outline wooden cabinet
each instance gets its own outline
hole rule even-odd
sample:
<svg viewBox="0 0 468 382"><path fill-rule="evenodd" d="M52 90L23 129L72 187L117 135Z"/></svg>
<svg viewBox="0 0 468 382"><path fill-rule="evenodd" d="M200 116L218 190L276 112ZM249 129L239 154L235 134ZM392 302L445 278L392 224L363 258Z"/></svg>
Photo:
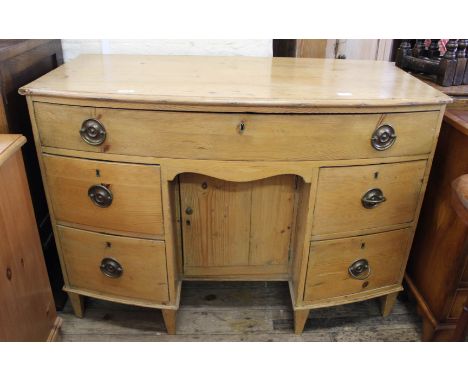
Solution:
<svg viewBox="0 0 468 382"><path fill-rule="evenodd" d="M53 294L57 309L62 309L66 301L66 294L62 291L63 279L48 210L35 147L33 134L27 108L26 100L18 94L18 88L54 69L63 63L62 50L60 40L0 40L0 133L23 134L27 140L22 150L25 162L26 174L28 179L36 221L41 240L42 251L45 259Z"/></svg>
<svg viewBox="0 0 468 382"><path fill-rule="evenodd" d="M452 182L458 177L468 173L468 109L448 109L444 117L443 123L428 187L421 214L421 221L416 232L406 277L410 289L416 297L423 320L423 340L451 340L468 294L468 226L459 219L452 203Z"/></svg>
<svg viewBox="0 0 468 382"><path fill-rule="evenodd" d="M449 98L387 63L278 58L206 57L84 56L20 89L28 100L38 151L64 267L65 285L77 315L83 315L83 295L162 309L168 332L173 333L183 280L281 280L289 282L297 334L302 331L310 309L381 297L383 315L389 314L401 285L408 254L425 189L443 113Z"/></svg>
<svg viewBox="0 0 468 382"><path fill-rule="evenodd" d="M61 319L57 317L43 256L25 171L21 149L26 140L22 135L0 134L0 313L0 341L37 341L54 340L57 336L61 323Z"/></svg>

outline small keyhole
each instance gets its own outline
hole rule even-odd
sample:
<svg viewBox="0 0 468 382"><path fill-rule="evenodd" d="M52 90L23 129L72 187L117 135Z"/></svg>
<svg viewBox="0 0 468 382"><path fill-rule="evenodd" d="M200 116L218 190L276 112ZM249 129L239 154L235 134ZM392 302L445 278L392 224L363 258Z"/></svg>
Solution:
<svg viewBox="0 0 468 382"><path fill-rule="evenodd" d="M191 221L190 220L186 220L186 225L189 226L191 225Z"/></svg>
<svg viewBox="0 0 468 382"><path fill-rule="evenodd" d="M96 177L100 177L100 170L98 169L96 169Z"/></svg>
<svg viewBox="0 0 468 382"><path fill-rule="evenodd" d="M246 127L244 122L241 122L239 125L239 131L241 134L245 131Z"/></svg>
<svg viewBox="0 0 468 382"><path fill-rule="evenodd" d="M362 242L361 245L361 249L364 249L365 247L365 242Z"/></svg>
<svg viewBox="0 0 468 382"><path fill-rule="evenodd" d="M6 276L8 280L11 280L12 278L12 272L10 268L7 268L6 272Z"/></svg>
<svg viewBox="0 0 468 382"><path fill-rule="evenodd" d="M111 242L106 242L106 246L107 248L111 248Z"/></svg>
<svg viewBox="0 0 468 382"><path fill-rule="evenodd" d="M374 179L377 179L379 175L379 172L375 172L374 175Z"/></svg>
<svg viewBox="0 0 468 382"><path fill-rule="evenodd" d="M369 283L370 282L366 281L362 284L362 288L366 288L369 284Z"/></svg>

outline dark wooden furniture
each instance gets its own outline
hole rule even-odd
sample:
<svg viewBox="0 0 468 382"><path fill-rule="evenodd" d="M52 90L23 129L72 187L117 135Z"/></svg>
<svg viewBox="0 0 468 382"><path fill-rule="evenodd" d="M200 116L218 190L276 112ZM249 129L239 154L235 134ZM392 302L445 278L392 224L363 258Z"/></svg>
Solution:
<svg viewBox="0 0 468 382"><path fill-rule="evenodd" d="M26 103L25 99L18 94L18 88L45 74L63 63L62 51L60 40L0 40L0 133L12 133L24 135L28 140L23 149L26 166L26 172L32 197L36 222L40 233L42 249L45 259L57 309L61 309L66 301L66 294L61 290L64 284L51 225L37 157Z"/></svg>
<svg viewBox="0 0 468 382"><path fill-rule="evenodd" d="M35 219L21 152L21 147L26 141L22 135L0 134L0 341L37 341L52 340L56 338L61 321L57 316L41 249L41 245Z"/></svg>
<svg viewBox="0 0 468 382"><path fill-rule="evenodd" d="M468 226L468 174L465 174L456 179L452 184L452 205L458 216L458 219L466 226ZM456 325L455 331L453 336L453 340L458 341L463 341L467 333L468 323L468 294L465 293L464 299L461 303L462 309L460 316ZM467 250L468 241L465 246ZM464 266L468 268L468 264Z"/></svg>
<svg viewBox="0 0 468 382"><path fill-rule="evenodd" d="M468 173L468 109L448 109L445 114L426 194L421 212L420 223L417 229L405 278L412 293L416 298L420 312L423 318L423 340L452 340L455 328L461 317L468 294L468 240L467 242L468 226L460 219L452 202L452 182L461 175Z"/></svg>
<svg viewBox="0 0 468 382"><path fill-rule="evenodd" d="M447 50L442 57L440 53L437 39L432 39L430 47L425 47L424 40L417 40L411 45L410 40L402 40L402 41L396 53L395 62L397 66L405 70L415 73L422 73L433 76L436 83L443 86L455 86L464 84L468 84L467 46L468 44L468 39L450 39L446 46Z"/></svg>

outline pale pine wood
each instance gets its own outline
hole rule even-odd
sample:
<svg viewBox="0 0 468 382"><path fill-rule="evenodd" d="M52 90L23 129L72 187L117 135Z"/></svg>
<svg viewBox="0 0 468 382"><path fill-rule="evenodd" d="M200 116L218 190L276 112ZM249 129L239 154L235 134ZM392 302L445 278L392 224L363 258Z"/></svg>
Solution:
<svg viewBox="0 0 468 382"><path fill-rule="evenodd" d="M247 183L227 182L197 174L180 174L180 181L183 242L185 274L190 275L189 267L234 266L247 265L249 260L250 211L251 199L251 186ZM192 216L186 213L187 207L193 210ZM207 189L201 188L205 181Z"/></svg>
<svg viewBox="0 0 468 382"><path fill-rule="evenodd" d="M437 111L441 108L440 104L416 105L409 104L394 106L367 106L362 108L349 106L332 107L312 105L306 106L300 106L292 108L287 106L279 106L272 108L267 106L219 104L220 105L188 104L179 104L136 102L121 100L91 99L86 99L74 97L69 97L65 98L61 97L32 95L26 95L31 102L52 103L61 105L65 104L79 106L112 108L134 110L178 111L190 112L249 113L258 113L281 114L287 113L302 114L319 114L323 113L348 114L365 114L384 113Z"/></svg>
<svg viewBox="0 0 468 382"><path fill-rule="evenodd" d="M44 261L38 232L35 221L33 208L20 147L26 142L24 137L17 135L0 135L0 276L0 341L45 341L52 338L60 323L57 319L54 302Z"/></svg>
<svg viewBox="0 0 468 382"><path fill-rule="evenodd" d="M196 173L205 175L227 181L236 182L248 182L286 174L297 175L304 179L304 182L311 183L313 170L320 163L302 161L298 162L256 161L225 161L203 160L169 159L161 159L159 162L166 172L169 180L173 180L178 175L182 173Z"/></svg>
<svg viewBox="0 0 468 382"><path fill-rule="evenodd" d="M62 254L64 258L70 287L89 290L112 296L117 296L159 303L168 302L168 297L165 247L164 242L100 234L66 227L59 226L58 229L62 245ZM112 258L119 262L124 270L120 278L109 278L102 273L99 267L103 258Z"/></svg>
<svg viewBox="0 0 468 382"><path fill-rule="evenodd" d="M355 294L365 291L399 284L401 274L405 266L407 248L409 244L410 229L406 229L358 237L315 242L311 243L304 299L306 301L318 301L330 298ZM364 280L353 279L348 272L349 266L358 259L368 259L371 271L369 276Z"/></svg>
<svg viewBox="0 0 468 382"><path fill-rule="evenodd" d="M68 78L49 76L22 90L28 97L33 125L38 152L86 159L159 165L162 179L159 184L165 230L156 237L165 239L167 301L151 301L75 287L66 279L65 291L143 306L178 308L181 280L189 278L226 279L289 279L294 307L300 310L346 303L387 295L399 291L408 249L401 257L399 270L389 267L386 272L396 280L364 291L312 300L304 300L305 285L314 282L306 271L312 264L308 255L311 236L315 242L337 234L337 242L345 236L367 234L407 227L412 236L424 192L444 107L449 99L434 90L430 91L408 75L387 64L359 62L359 69L353 61L288 60L197 58L188 65L188 58L90 57L89 65L81 59L62 68ZM239 252L243 262L247 258L247 264L203 266L192 267L193 276L187 273L185 252L182 258L180 223L184 223L183 183L179 190L177 182L192 173L218 178L217 183L237 182L236 187L246 184L255 185L250 192L250 202L260 206L248 223L270 219L273 223L248 232L248 252ZM401 215L413 213L414 218L407 221L386 222L383 217L371 222L366 229L349 221L346 227L328 233L312 232L323 197L317 192L324 167L357 166L368 170L376 166L401 169L399 162L421 162L424 169L407 167L392 174L412 184L420 181L414 204L401 209ZM283 257L262 250L253 256L260 264L251 264L251 240L258 240L265 249L286 248L286 241L275 245L262 239L273 231L277 222L270 211L261 211L271 198L289 206L285 209L278 208L279 220L289 220L293 215L289 249L291 260L281 271ZM92 147L81 141L78 131L83 119L98 118L108 130L108 140L100 147ZM379 153L370 146L370 137L375 127L388 122L397 130L397 142L389 149ZM297 175L297 189L288 196L269 191L264 195L260 185L272 183L272 177L281 176L292 178ZM244 214L246 203L237 203L234 216L225 217L234 221ZM70 220L69 226L101 231L94 225L84 225ZM354 173L356 184L369 185L361 178L366 171ZM63 259L68 240L58 240ZM378 263L385 261L388 250L382 249ZM122 235L141 236L142 232L122 231ZM337 216L350 211L347 206L334 212ZM239 232L236 228L225 235L229 240ZM151 67L153 75L137 79ZM217 196L219 206L231 199ZM247 129L241 133L238 128L242 120ZM402 187L402 201L409 191ZM131 70L140 59L139 70ZM108 228L106 233L117 233L114 228ZM246 82L254 73L256 78ZM222 71L229 65L229 72ZM341 183L337 189L345 189Z"/></svg>
<svg viewBox="0 0 468 382"><path fill-rule="evenodd" d="M432 137L436 129L437 112L354 115L277 115L259 114L162 112L139 110L122 110L41 103L35 104L37 122L41 132L41 141L44 146L101 153L178 158L231 160L235 159L250 160L330 160L426 154L430 152ZM105 142L98 146L89 145L81 139L79 132L82 122L93 116L103 124L107 133ZM390 124L396 129L397 141L391 148L383 151L374 150L369 141L375 129L382 124ZM242 121L246 129L240 133L239 126ZM131 139L126 138L131 133Z"/></svg>
<svg viewBox="0 0 468 382"><path fill-rule="evenodd" d="M0 134L0 166L9 159L12 155L16 154L21 147L26 143L26 139L24 136L17 134Z"/></svg>
<svg viewBox="0 0 468 382"><path fill-rule="evenodd" d="M201 175L183 174L179 176L181 184L181 201L185 275L199 277L204 276L237 275L241 277L248 274L287 274L289 252L294 213L295 176L286 175L245 183L227 182ZM194 211L190 216L186 212L187 207ZM201 186L206 183L206 190Z"/></svg>
<svg viewBox="0 0 468 382"><path fill-rule="evenodd" d="M283 265L287 273L288 258L294 215L295 187L297 180L295 176L285 175L260 180L252 184L251 195L250 239L249 260L249 265Z"/></svg>
<svg viewBox="0 0 468 382"><path fill-rule="evenodd" d="M381 313L383 317L387 317L391 313L396 302L397 297L399 292L395 292L384 296L380 298L381 309Z"/></svg>
<svg viewBox="0 0 468 382"><path fill-rule="evenodd" d="M420 196L420 192L426 166L426 161L409 162L368 166L325 168L320 170L313 229L311 234L315 235L346 232L410 222L414 220ZM374 188L380 188L387 200L374 208L367 209L362 206L361 199L367 191Z"/></svg>
<svg viewBox="0 0 468 382"><path fill-rule="evenodd" d="M175 335L176 333L176 319L177 311L172 309L161 309L162 313L167 332L170 335Z"/></svg>
<svg viewBox="0 0 468 382"><path fill-rule="evenodd" d="M84 318L85 308L85 297L79 294L72 292L67 292L68 296L69 299L73 308L73 311L76 317L80 318Z"/></svg>
<svg viewBox="0 0 468 382"><path fill-rule="evenodd" d="M67 222L84 225L101 231L105 230L152 235L159 237L163 234L163 222L161 202L160 170L159 166L125 164L93 161L44 155L44 159L47 183L50 190L52 202L56 220L66 224ZM95 184L106 184L113 194L113 201L109 207L103 208L95 205L88 196L88 189Z"/></svg>
<svg viewBox="0 0 468 382"><path fill-rule="evenodd" d="M310 185L298 180L298 187L296 211L296 216L292 239L292 258L290 264L290 288L294 306L301 305L303 301L304 287L309 254L310 242L309 238L311 233L313 217L313 212L316 199L315 195L318 178L319 169L315 169L313 173L313 179Z"/></svg>
<svg viewBox="0 0 468 382"><path fill-rule="evenodd" d="M312 106L346 107L391 106L414 104L438 104L451 102L448 97L395 67L393 63L357 60L234 57L131 56L122 55L83 55L19 90L22 94L70 97L103 100L198 105L249 105L274 108L280 106L294 108Z"/></svg>
<svg viewBox="0 0 468 382"><path fill-rule="evenodd" d="M309 315L310 311L309 309L305 309L303 310L295 310L294 313L294 332L297 336L298 335L302 334L304 327Z"/></svg>

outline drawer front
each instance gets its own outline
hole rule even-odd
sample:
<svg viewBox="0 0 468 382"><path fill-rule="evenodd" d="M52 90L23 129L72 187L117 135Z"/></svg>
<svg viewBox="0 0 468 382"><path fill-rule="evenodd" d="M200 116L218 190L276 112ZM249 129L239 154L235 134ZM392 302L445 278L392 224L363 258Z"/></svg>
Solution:
<svg viewBox="0 0 468 382"><path fill-rule="evenodd" d="M98 108L39 103L35 103L35 110L41 141L44 146L105 153L176 158L232 160L317 160L350 159L425 154L430 153L437 124L438 112L399 113L386 114L304 115L167 112ZM377 128L387 124L392 126L396 135L395 143L385 150L377 150L371 146L371 137ZM91 139L104 139L103 143L96 145L86 143L79 133L83 122L93 117L105 128L105 135L96 134L96 129L90 132Z"/></svg>
<svg viewBox="0 0 468 382"><path fill-rule="evenodd" d="M104 229L132 234L163 235L163 221L161 203L160 172L159 166L147 165L122 164L47 155L43 155L49 192L56 221L84 225L93 230L100 230ZM101 206L97 205L102 200Z"/></svg>
<svg viewBox="0 0 468 382"><path fill-rule="evenodd" d="M168 302L168 294L165 249L164 242L160 241L132 238L101 234L65 227L57 226L62 252L70 287L87 290L109 296L138 299L158 303Z"/></svg>
<svg viewBox="0 0 468 382"><path fill-rule="evenodd" d="M400 283L401 276L405 266L410 233L409 228L382 233L342 239L311 242L304 299L309 302L322 300L335 297L350 295Z"/></svg>
<svg viewBox="0 0 468 382"><path fill-rule="evenodd" d="M320 169L312 234L316 235L358 231L359 230L410 222L413 220L418 202L426 165L426 161L415 161L411 162L363 166L324 168Z"/></svg>
<svg viewBox="0 0 468 382"><path fill-rule="evenodd" d="M459 319L462 313L465 303L467 303L468 295L468 289L458 289L456 292L453 302L453 304L449 314L448 318L455 319Z"/></svg>

